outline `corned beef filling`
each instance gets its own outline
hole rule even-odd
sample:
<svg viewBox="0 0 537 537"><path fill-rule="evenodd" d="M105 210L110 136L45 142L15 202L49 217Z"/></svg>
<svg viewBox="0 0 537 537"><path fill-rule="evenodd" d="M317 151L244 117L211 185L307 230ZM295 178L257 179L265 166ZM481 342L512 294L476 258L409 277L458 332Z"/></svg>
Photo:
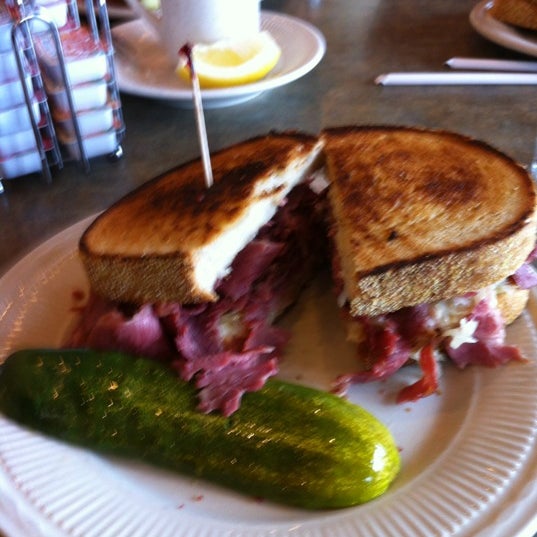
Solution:
<svg viewBox="0 0 537 537"><path fill-rule="evenodd" d="M326 208L325 192L318 196L308 185L303 184L294 188L274 218L260 230L256 238L236 256L229 275L217 283L216 290L220 298L217 302L193 305L171 303L147 304L140 307L107 302L92 294L84 310L82 318L68 342L69 347L87 347L99 350L118 350L169 362L183 380L192 381L199 389L199 409L207 413L216 410L227 416L238 410L243 393L260 389L269 377L277 373L279 362L289 334L273 324L277 317L296 300L299 290L330 255L334 285L344 317L357 325L362 336L359 353L362 370L341 376L335 381L333 391L343 395L351 384L382 380L394 374L406 364L417 363L421 371L421 379L402 389L397 396L397 402L414 401L432 394L438 389L439 361L445 355L459 368L476 365L492 367L523 359L517 347L505 345L505 324L496 303L496 290L492 288L447 301L450 308L465 310L465 314L457 318L458 326L450 327L438 320L438 304L445 308L447 303L422 304L379 316L351 318L345 300L339 261L333 245L329 255L325 249L332 241ZM517 272L507 279L508 284L527 289L537 285L537 272L531 262L537 259L537 247Z"/></svg>
<svg viewBox="0 0 537 537"><path fill-rule="evenodd" d="M505 344L505 323L497 306L496 297L497 290L492 287L481 292L470 293L464 297L452 299L449 303L423 304L378 316L353 318L352 322L358 323L363 338L360 344L360 355L365 358L364 370L354 373L340 376L334 386L334 391L343 394L351 384L382 380L394 374L407 363L417 361L423 375L417 382L402 389L397 396L397 402L414 401L434 393L438 387L439 368L437 362L441 355L446 356L459 368L474 365L493 367L512 361L524 361L518 348ZM537 272L531 263L537 256L536 248L519 270L508 279L507 283L526 290L537 285ZM452 308L456 310L457 305L470 309L456 327L451 329L440 320L435 308ZM337 272L338 263L336 259L332 264Z"/></svg>
<svg viewBox="0 0 537 537"><path fill-rule="evenodd" d="M173 303L149 304L136 308L126 304L110 303L92 295L68 344L72 347L87 347L99 350L117 350L168 361L184 380L191 381L199 388L199 409L204 412L218 411L229 416L239 407L242 394L260 389L268 378L278 371L278 362L289 335L272 323L296 299L299 291L325 257L324 197L313 193L305 183L294 188L274 218L260 230L256 238L236 256L229 275L217 283L216 290L220 298L217 302L194 305L184 305Z"/></svg>

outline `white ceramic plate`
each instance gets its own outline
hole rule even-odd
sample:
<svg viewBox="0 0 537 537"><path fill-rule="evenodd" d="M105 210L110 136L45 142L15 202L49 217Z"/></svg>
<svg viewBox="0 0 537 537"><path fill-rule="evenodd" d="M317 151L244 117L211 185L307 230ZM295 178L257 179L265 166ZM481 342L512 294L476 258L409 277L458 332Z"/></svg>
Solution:
<svg viewBox="0 0 537 537"><path fill-rule="evenodd" d="M537 33L526 31L511 25L506 24L494 18L490 13L490 9L493 4L492 0L481 0L472 10L470 14L470 22L476 31L488 40L512 50L532 56L537 56Z"/></svg>
<svg viewBox="0 0 537 537"><path fill-rule="evenodd" d="M472 368L462 372L446 366L442 381L442 392L412 405L394 405L393 395L403 382L410 382L417 373L411 367L385 383L353 387L349 398L373 412L390 427L401 451L403 470L387 494L366 505L329 512L308 512L262 502L192 479L186 478L139 464L102 457L25 430L0 416L0 528L10 537L219 537L223 535L239 537L420 537L443 536L468 537L530 537L537 528L537 389L537 298L534 294L526 311L509 329L509 339L519 344L530 362L497 369ZM15 348L58 345L73 320L73 294L88 287L76 253L77 239L90 220L85 220L50 239L21 261L0 280L0 362ZM284 322L294 332L288 354L282 366L282 377L326 389L336 374L352 369L352 347L345 344L329 282L315 281Z"/></svg>
<svg viewBox="0 0 537 537"><path fill-rule="evenodd" d="M179 106L192 107L192 92L189 84L178 77L160 47L152 29L143 20L138 19L114 27L112 31L113 44L116 50L115 61L118 85L121 91L139 96L169 101ZM282 50L282 54L277 65L265 78L257 82L233 87L202 90L202 98L206 107L230 106L250 99L265 91L279 87L294 81L308 73L321 61L326 49L325 39L318 29L306 22L294 17L264 11L261 15L261 28L270 32Z"/></svg>

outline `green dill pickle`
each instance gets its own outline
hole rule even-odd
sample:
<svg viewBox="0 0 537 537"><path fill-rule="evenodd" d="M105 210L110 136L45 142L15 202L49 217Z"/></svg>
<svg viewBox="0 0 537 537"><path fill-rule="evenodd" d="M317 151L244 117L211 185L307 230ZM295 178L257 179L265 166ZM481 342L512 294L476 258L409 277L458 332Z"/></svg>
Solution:
<svg viewBox="0 0 537 537"><path fill-rule="evenodd" d="M190 384L182 381L166 367L156 362L119 353L82 350L44 350L20 350L6 359L0 370L0 411L8 418L22 425L59 439L105 454L136 459L184 474L201 478L259 498L308 509L333 509L364 503L384 493L400 470L399 452L389 430L367 411L337 396L311 388L272 379L259 391L243 396L241 408L228 418L215 413L202 415L197 409L196 389Z"/></svg>

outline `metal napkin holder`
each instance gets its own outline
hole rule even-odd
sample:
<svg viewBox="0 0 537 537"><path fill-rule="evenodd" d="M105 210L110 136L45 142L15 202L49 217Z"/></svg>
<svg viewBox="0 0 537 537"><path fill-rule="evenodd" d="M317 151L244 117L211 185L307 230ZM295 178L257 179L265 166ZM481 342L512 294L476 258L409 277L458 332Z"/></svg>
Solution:
<svg viewBox="0 0 537 537"><path fill-rule="evenodd" d="M87 153L73 96L73 87L70 81L59 28L43 7L37 5L35 0L8 0L7 5L13 19L11 34L12 47L15 54L18 72L30 118L32 129L41 160L41 174L48 183L52 180L51 168L55 167L61 169L65 160L78 160L85 172L90 172L90 159ZM56 54L64 90L78 150L78 158L66 157L58 138L36 50L34 30L36 23L40 24L39 37L48 36L52 41ZM107 155L111 159L120 159L124 153L121 144L124 137L125 129L113 58L114 52L106 0L85 0L85 16L88 29L94 43L103 48L107 65L106 83L108 98L113 104L113 126L117 142L115 149ZM70 29L80 28L80 17L76 0L66 0L67 4ZM24 80L30 71L33 93L32 95ZM36 119L33 110L36 98L39 105L40 117ZM3 192L2 180L6 178L0 176L0 193Z"/></svg>

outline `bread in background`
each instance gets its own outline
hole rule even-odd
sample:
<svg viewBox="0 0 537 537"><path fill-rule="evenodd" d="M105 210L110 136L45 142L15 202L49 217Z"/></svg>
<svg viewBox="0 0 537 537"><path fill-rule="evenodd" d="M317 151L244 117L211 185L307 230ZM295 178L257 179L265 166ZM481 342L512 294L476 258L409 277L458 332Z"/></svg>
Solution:
<svg viewBox="0 0 537 537"><path fill-rule="evenodd" d="M489 12L494 18L502 22L510 24L522 28L532 30L537 30L537 0L494 0Z"/></svg>

